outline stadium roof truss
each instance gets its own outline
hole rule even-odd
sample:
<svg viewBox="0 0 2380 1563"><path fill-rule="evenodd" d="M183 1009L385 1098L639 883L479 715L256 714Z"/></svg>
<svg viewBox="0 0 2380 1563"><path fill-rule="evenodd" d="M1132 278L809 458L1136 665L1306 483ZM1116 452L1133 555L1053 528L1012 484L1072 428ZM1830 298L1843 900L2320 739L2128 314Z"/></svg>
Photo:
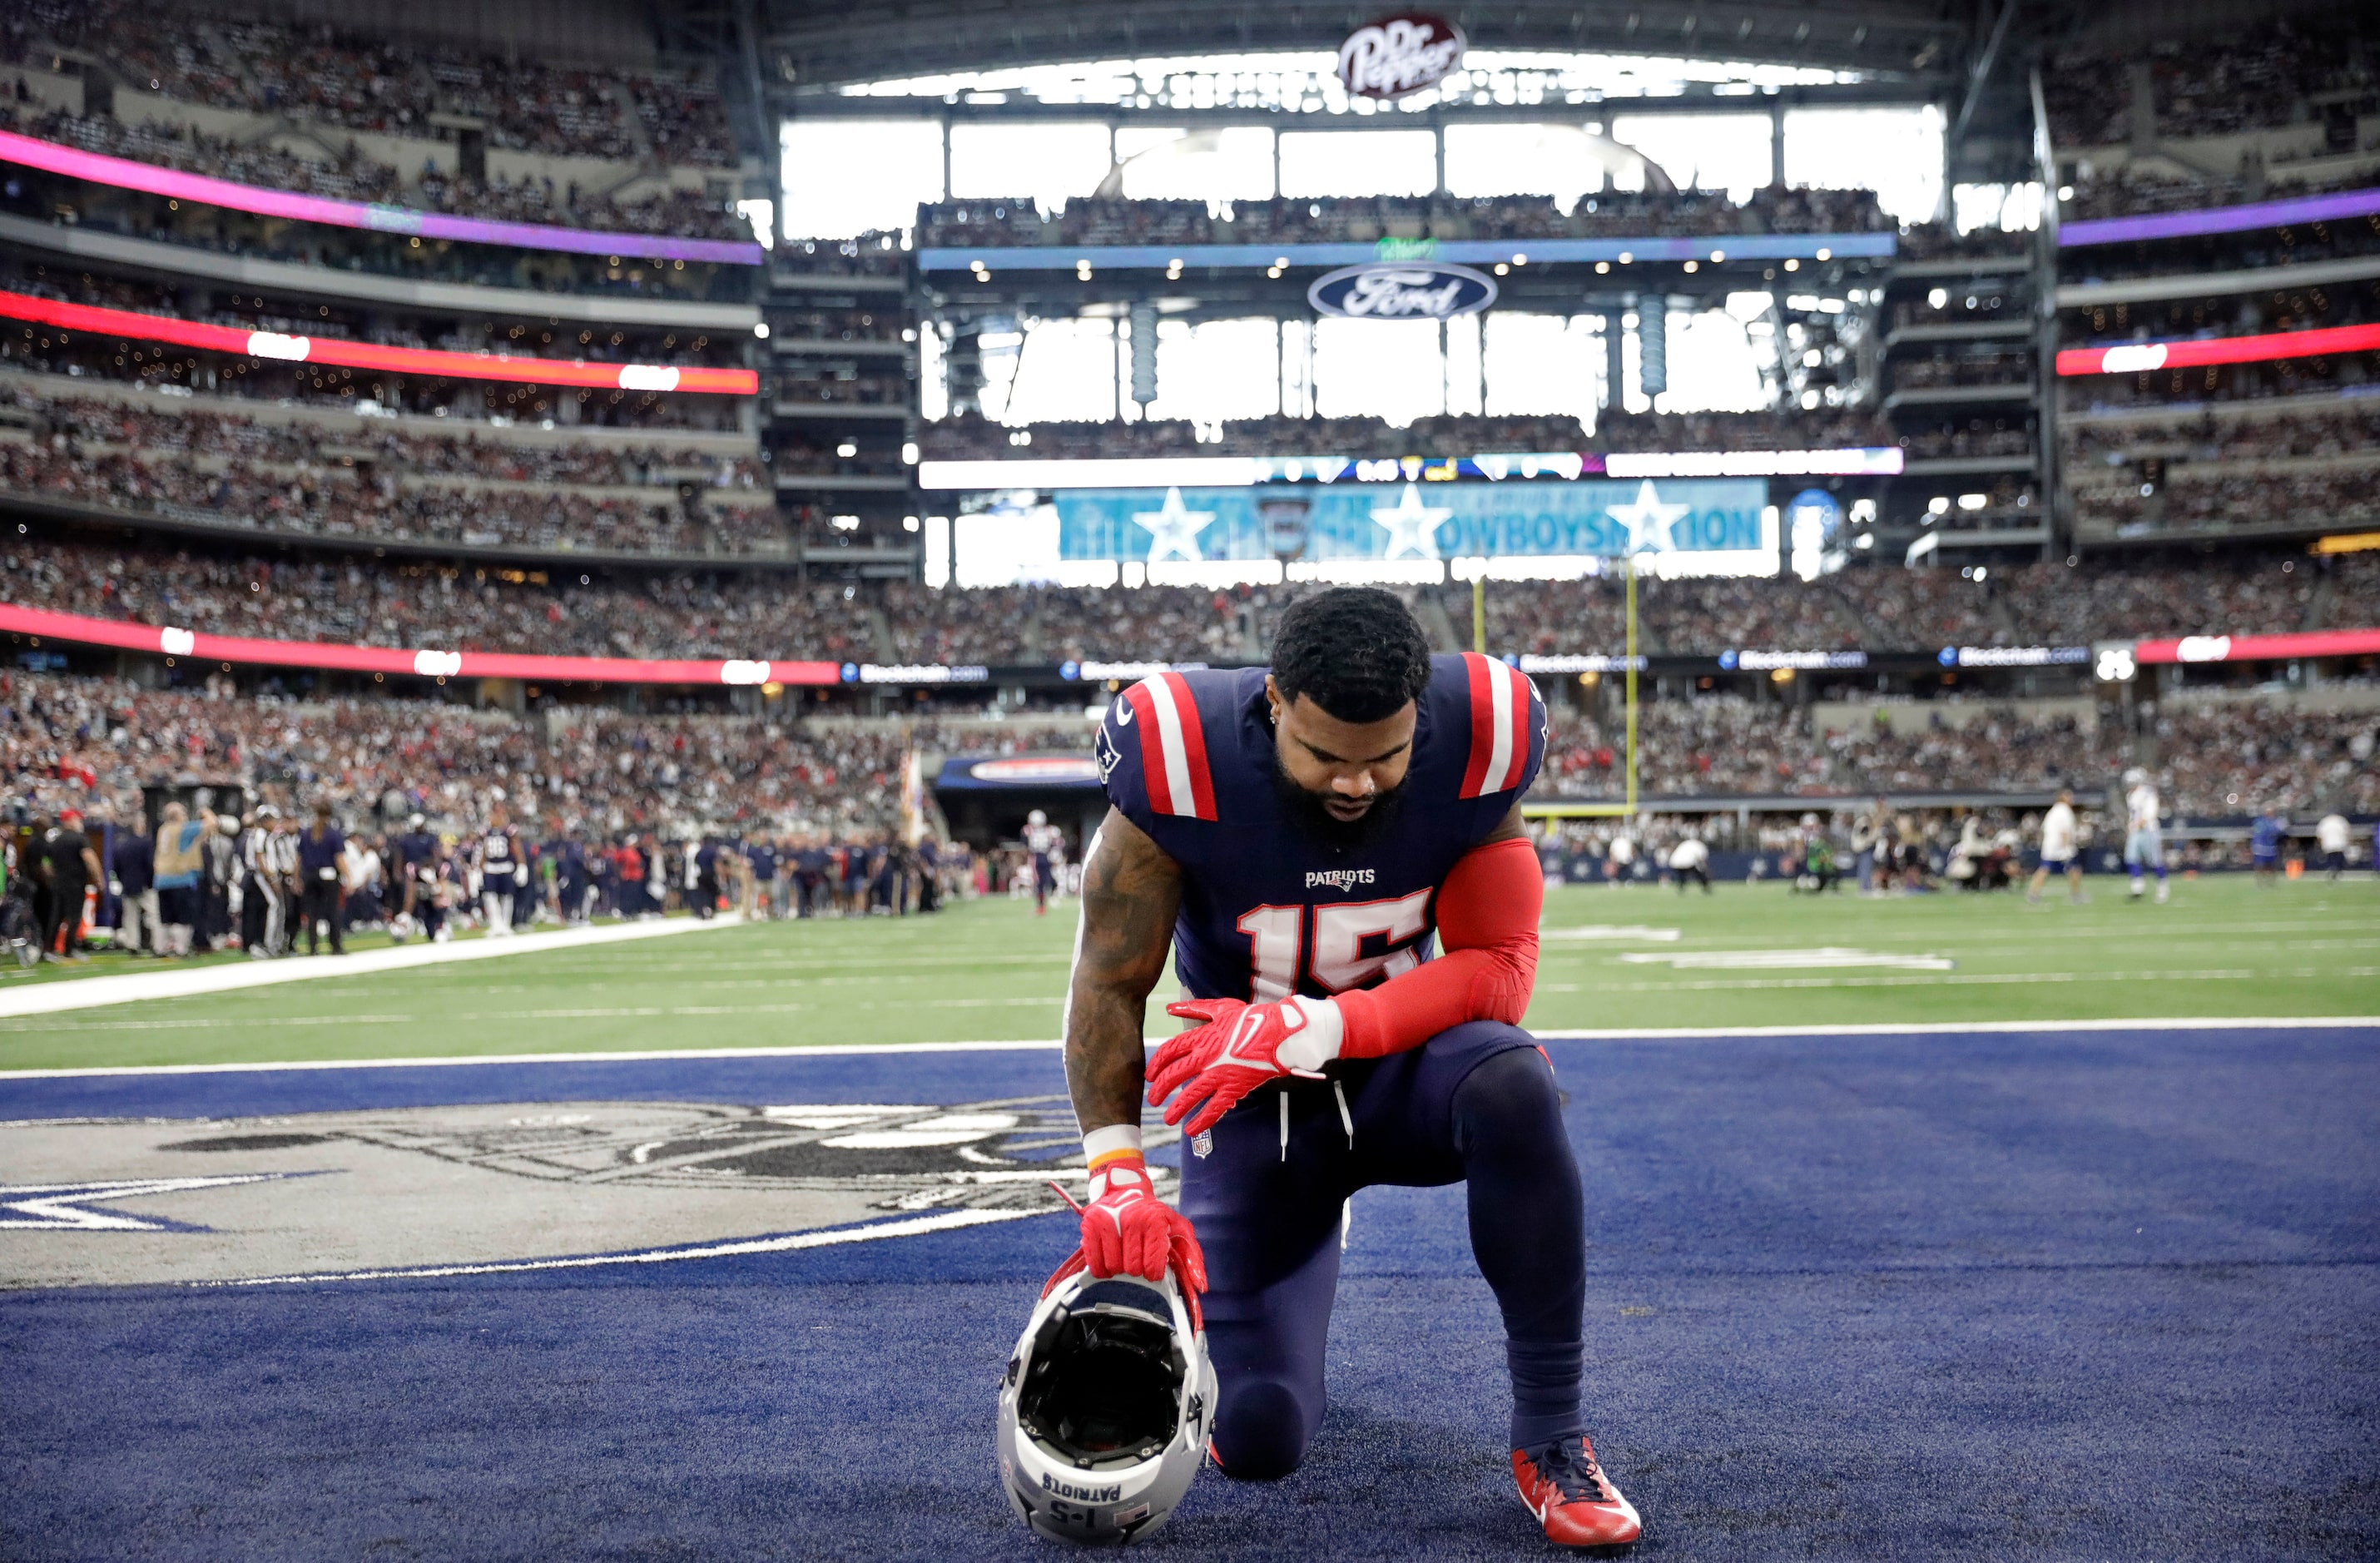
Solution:
<svg viewBox="0 0 2380 1563"><path fill-rule="evenodd" d="M917 76L1079 61L1330 50L1358 27L1397 9L1396 5L1282 5L1246 0L1178 0L1169 5L1068 3L1064 0L914 0L858 7L805 0L764 0L762 58L772 97L783 107L791 91ZM1971 52L1981 46L1962 6L1877 1L1838 5L1629 0L1627 4L1575 3L1560 5L1436 5L1429 8L1461 27L1473 48L1725 59L1813 67L1909 79L1931 96L1943 92Z"/></svg>

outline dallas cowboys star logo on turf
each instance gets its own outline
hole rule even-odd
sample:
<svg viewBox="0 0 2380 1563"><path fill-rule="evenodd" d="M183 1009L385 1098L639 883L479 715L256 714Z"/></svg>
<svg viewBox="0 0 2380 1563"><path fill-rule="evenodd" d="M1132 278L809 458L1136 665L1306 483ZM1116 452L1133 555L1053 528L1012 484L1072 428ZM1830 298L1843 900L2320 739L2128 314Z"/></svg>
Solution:
<svg viewBox="0 0 2380 1563"><path fill-rule="evenodd" d="M1133 514L1133 522L1153 534L1146 563L1153 563L1174 559L1196 563L1202 559L1197 539L1200 532L1216 518L1217 512L1193 512L1185 507L1178 487L1169 487L1160 512Z"/></svg>
<svg viewBox="0 0 2380 1563"><path fill-rule="evenodd" d="M1654 483L1649 479L1643 481L1635 500L1630 505L1607 507L1607 514L1628 528L1627 551L1632 554L1649 551L1669 551L1677 548L1673 534L1674 525L1690 512L1691 506L1684 503L1666 504L1659 502Z"/></svg>
<svg viewBox="0 0 2380 1563"><path fill-rule="evenodd" d="M203 1231L207 1229L158 1217L140 1215L104 1207L127 1199L272 1181L303 1174L261 1173L241 1175L126 1180L65 1184L0 1186L0 1230L80 1231Z"/></svg>
<svg viewBox="0 0 2380 1563"><path fill-rule="evenodd" d="M1433 534L1451 515L1451 507L1431 507L1422 504L1415 483L1407 482L1397 507L1370 511L1371 520L1390 531L1384 558L1412 557L1434 560L1439 556Z"/></svg>

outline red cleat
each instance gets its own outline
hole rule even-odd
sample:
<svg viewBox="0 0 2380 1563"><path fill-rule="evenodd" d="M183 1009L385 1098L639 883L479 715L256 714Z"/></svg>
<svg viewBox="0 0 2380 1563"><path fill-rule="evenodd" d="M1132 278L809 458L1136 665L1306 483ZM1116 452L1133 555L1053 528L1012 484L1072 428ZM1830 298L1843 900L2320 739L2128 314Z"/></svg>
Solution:
<svg viewBox="0 0 2380 1563"><path fill-rule="evenodd" d="M1541 1522L1550 1542L1570 1546L1608 1546L1633 1543L1642 1533L1639 1514L1602 1472L1589 1438L1582 1435L1536 1449L1512 1451L1512 1463L1522 1501Z"/></svg>

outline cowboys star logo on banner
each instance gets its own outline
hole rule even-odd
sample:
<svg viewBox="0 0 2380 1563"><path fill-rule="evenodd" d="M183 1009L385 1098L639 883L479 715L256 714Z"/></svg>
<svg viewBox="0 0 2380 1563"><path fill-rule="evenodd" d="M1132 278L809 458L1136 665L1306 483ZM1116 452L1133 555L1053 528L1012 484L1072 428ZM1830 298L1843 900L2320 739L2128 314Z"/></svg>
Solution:
<svg viewBox="0 0 2380 1563"><path fill-rule="evenodd" d="M1609 506L1607 514L1628 529L1627 551L1632 554L1651 551L1675 551L1674 525L1688 515L1693 507L1684 503L1663 503L1659 500L1653 481L1644 480L1632 504Z"/></svg>
<svg viewBox="0 0 2380 1563"><path fill-rule="evenodd" d="M1440 557L1434 536L1440 526L1453 515L1451 508L1426 506L1421 503L1417 484L1405 483L1399 504L1392 508L1379 508L1370 511L1371 520L1390 532L1383 557L1390 559L1406 557L1434 560Z"/></svg>
<svg viewBox="0 0 2380 1563"><path fill-rule="evenodd" d="M1197 535L1216 518L1216 511L1188 511L1178 487L1168 487L1160 511L1134 513L1132 520L1152 535L1146 563L1153 563L1173 560L1196 563L1202 560Z"/></svg>

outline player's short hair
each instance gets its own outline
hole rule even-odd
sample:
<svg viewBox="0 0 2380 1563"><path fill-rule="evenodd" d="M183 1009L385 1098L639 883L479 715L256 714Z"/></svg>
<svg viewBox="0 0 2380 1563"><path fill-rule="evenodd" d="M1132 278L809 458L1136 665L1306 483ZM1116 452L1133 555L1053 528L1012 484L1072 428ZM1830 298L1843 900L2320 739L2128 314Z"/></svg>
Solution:
<svg viewBox="0 0 2380 1563"><path fill-rule="evenodd" d="M1385 720L1422 696L1430 680L1429 648L1418 624L1398 597L1377 587L1335 587L1298 600L1283 614L1275 636L1270 671L1282 699L1293 702L1304 695L1338 721L1360 724Z"/></svg>

